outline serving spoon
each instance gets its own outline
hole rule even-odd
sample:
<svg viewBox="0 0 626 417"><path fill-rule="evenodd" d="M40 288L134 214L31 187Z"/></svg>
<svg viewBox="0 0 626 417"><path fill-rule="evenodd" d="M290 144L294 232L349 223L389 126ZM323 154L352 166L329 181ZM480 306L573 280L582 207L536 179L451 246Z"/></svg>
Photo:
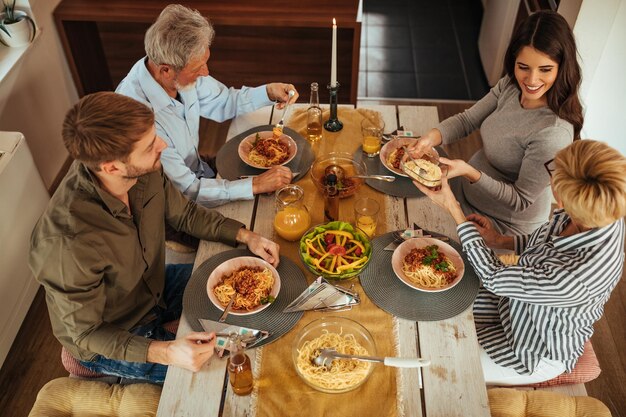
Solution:
<svg viewBox="0 0 626 417"><path fill-rule="evenodd" d="M382 363L387 366L402 368L416 368L429 366L431 361L420 358L409 358L387 357L379 357L355 355L342 354L331 348L326 348L321 350L319 355L312 361L314 365L324 367L328 369L332 368L332 361L335 359L343 359L364 361L369 362Z"/></svg>

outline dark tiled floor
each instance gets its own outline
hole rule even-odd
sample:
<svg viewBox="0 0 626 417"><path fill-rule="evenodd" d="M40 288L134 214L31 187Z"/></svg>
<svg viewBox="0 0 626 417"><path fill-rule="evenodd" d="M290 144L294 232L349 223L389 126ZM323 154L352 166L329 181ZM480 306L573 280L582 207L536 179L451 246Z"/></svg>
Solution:
<svg viewBox="0 0 626 417"><path fill-rule="evenodd" d="M489 88L481 66L477 44L482 14L481 0L364 0L360 60L359 87L358 96L366 97L441 99L476 100L485 95Z"/></svg>

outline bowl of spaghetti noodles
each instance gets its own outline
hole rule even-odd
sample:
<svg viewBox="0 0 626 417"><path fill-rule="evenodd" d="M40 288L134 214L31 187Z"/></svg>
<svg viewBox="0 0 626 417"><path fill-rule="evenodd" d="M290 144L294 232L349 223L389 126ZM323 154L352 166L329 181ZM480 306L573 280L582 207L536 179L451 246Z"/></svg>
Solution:
<svg viewBox="0 0 626 417"><path fill-rule="evenodd" d="M417 290L427 292L438 292L447 290L457 285L461 280L464 274L464 263L459 253L451 246L439 240L430 238L413 238L405 241L396 248L392 256L392 268L397 277L408 286Z"/></svg>
<svg viewBox="0 0 626 417"><path fill-rule="evenodd" d="M297 144L291 137L285 134L276 135L271 131L260 131L252 134L243 139L240 143L238 149L239 156L243 162L252 167L260 169L268 169L274 166L283 165L287 164L293 159L297 152Z"/></svg>
<svg viewBox="0 0 626 417"><path fill-rule="evenodd" d="M292 356L296 371L306 384L317 390L328 393L342 393L356 389L366 381L373 371L374 363L345 359L335 359L329 367L319 366L314 363L314 359L319 355L321 349L328 348L335 349L338 353L376 356L376 348L374 339L367 329L355 321L341 317L322 317L306 325L295 337L292 347Z"/></svg>
<svg viewBox="0 0 626 417"><path fill-rule="evenodd" d="M272 265L259 258L248 256L231 258L219 265L209 276L207 282L207 293L210 300L218 309L223 310L234 296L235 298L229 314L235 315L247 315L257 313L268 307L276 298L280 290L280 278L278 273Z"/></svg>

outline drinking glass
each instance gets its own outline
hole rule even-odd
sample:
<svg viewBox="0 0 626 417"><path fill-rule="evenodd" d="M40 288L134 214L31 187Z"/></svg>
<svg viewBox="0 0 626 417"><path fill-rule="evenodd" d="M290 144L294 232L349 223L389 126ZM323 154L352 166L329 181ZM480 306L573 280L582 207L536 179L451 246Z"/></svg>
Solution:
<svg viewBox="0 0 626 417"><path fill-rule="evenodd" d="M362 147L364 153L369 157L374 157L378 155L381 148L382 136L384 128L384 122L381 120L376 120L364 119L361 124L361 129L363 138Z"/></svg>
<svg viewBox="0 0 626 417"><path fill-rule="evenodd" d="M377 217L380 209L380 205L376 200L369 198L361 198L356 201L354 205L355 221L356 227L360 229L368 235L371 239L375 234L377 226Z"/></svg>

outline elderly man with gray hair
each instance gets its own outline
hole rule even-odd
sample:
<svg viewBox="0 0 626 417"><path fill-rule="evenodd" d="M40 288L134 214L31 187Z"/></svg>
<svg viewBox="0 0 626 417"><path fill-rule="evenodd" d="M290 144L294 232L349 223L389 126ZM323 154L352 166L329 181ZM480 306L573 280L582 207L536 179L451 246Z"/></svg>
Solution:
<svg viewBox="0 0 626 417"><path fill-rule="evenodd" d="M197 11L180 5L168 5L145 34L145 49L147 56L137 62L117 88L117 92L131 97L145 104L154 111L157 134L169 145L162 153L161 160L165 172L172 182L189 198L205 206L212 207L240 199L252 199L254 194L272 192L291 182L292 174L288 167L274 167L258 177L235 181L216 179L216 171L198 154L200 116L219 122L232 118L278 101L281 109L289 99L288 91L296 89L292 84L272 83L257 87L228 88L209 75L207 62L210 55L210 46L215 33L209 21ZM297 91L290 101L295 102L298 97Z"/></svg>

